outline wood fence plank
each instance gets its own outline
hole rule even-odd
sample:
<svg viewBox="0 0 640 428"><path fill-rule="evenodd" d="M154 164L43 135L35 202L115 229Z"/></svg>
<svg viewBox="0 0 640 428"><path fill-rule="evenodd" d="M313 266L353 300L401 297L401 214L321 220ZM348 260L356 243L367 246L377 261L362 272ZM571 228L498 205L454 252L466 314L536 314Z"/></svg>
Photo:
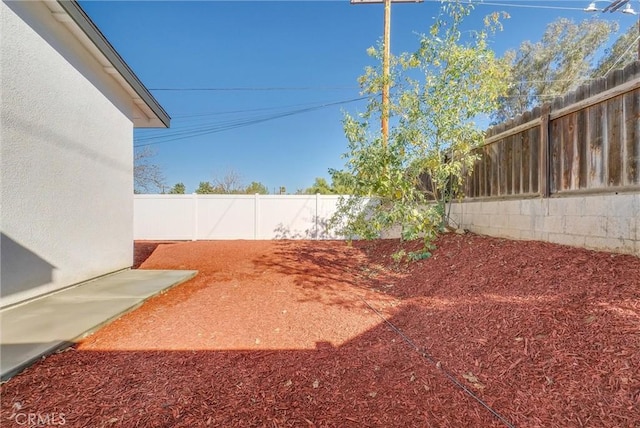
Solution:
<svg viewBox="0 0 640 428"><path fill-rule="evenodd" d="M482 196L486 197L491 196L491 159L489 155L490 150L488 146L484 146L480 148L481 156L482 156L481 160L483 167L484 184L484 188L482 194Z"/></svg>
<svg viewBox="0 0 640 428"><path fill-rule="evenodd" d="M588 129L587 133L588 149L588 172L587 187L591 189L604 187L604 156L603 143L604 137L603 132L604 112L604 108L602 104L598 104L587 109L588 121Z"/></svg>
<svg viewBox="0 0 640 428"><path fill-rule="evenodd" d="M608 165L608 169L607 182L608 186L620 186L622 183L622 125L623 118L622 101L621 97L616 97L606 102L607 108L607 131L608 155L607 159Z"/></svg>
<svg viewBox="0 0 640 428"><path fill-rule="evenodd" d="M484 148L480 148L479 151L481 157L479 161L481 170L481 173L480 177L481 181L480 192L480 196L488 196L487 187L489 181L488 172L488 167L487 160L484 159Z"/></svg>
<svg viewBox="0 0 640 428"><path fill-rule="evenodd" d="M473 176L472 177L473 188L472 191L474 196L477 197L480 195L480 180L481 182L480 175L480 168L478 168L478 162L475 162L474 168L472 172Z"/></svg>
<svg viewBox="0 0 640 428"><path fill-rule="evenodd" d="M504 172L503 159L505 155L504 144L504 140L501 140L493 145L496 152L496 160L497 178L496 185L497 183L496 194L497 196L501 196L505 194L504 179Z"/></svg>
<svg viewBox="0 0 640 428"><path fill-rule="evenodd" d="M631 185L640 184L640 93L640 89L638 89L624 95L624 103L625 119L624 123L625 129L625 176L624 185Z"/></svg>
<svg viewBox="0 0 640 428"><path fill-rule="evenodd" d="M515 136L511 136L505 139L506 147L506 151L504 159L505 160L504 165L506 174L505 175L505 194L509 195L513 194L513 148L514 144Z"/></svg>
<svg viewBox="0 0 640 428"><path fill-rule="evenodd" d="M577 118L575 137L576 138L575 145L577 152L577 163L576 161L578 179L576 184L577 188L583 189L587 188L587 163L588 159L587 152L587 131L588 123L586 110L582 110L576 113Z"/></svg>
<svg viewBox="0 0 640 428"><path fill-rule="evenodd" d="M491 169L491 191L490 196L500 196L499 179L499 157L498 153L499 145L498 143L494 143L489 147L491 155L490 156L492 160Z"/></svg>
<svg viewBox="0 0 640 428"><path fill-rule="evenodd" d="M523 132L513 136L513 147L512 170L512 194L521 194L522 192L521 184L522 180L522 154L523 136Z"/></svg>
<svg viewBox="0 0 640 428"><path fill-rule="evenodd" d="M539 171L539 181L540 193L542 197L548 197L551 193L552 180L551 177L551 151L550 137L551 131L550 110L550 106L547 104L542 107L541 115L540 136L539 142L540 146Z"/></svg>
<svg viewBox="0 0 640 428"><path fill-rule="evenodd" d="M529 130L531 150L530 151L530 178L531 180L530 193L540 193L541 191L539 181L540 175L539 173L541 169L540 167L541 151L541 133L542 125Z"/></svg>
<svg viewBox="0 0 640 428"><path fill-rule="evenodd" d="M550 193L555 193L562 190L562 134L561 119L556 119L550 122L549 151L550 156L549 159L550 183L549 187Z"/></svg>
<svg viewBox="0 0 640 428"><path fill-rule="evenodd" d="M628 82L637 78L640 78L640 61L635 61L635 62L628 64L624 69L624 82Z"/></svg>
<svg viewBox="0 0 640 428"><path fill-rule="evenodd" d="M572 188L572 177L574 156L573 119L574 115L572 114L558 119L557 120L560 130L559 134L561 139L558 143L560 144L561 148L560 154L561 172L561 181L559 184L558 191L571 190Z"/></svg>
<svg viewBox="0 0 640 428"><path fill-rule="evenodd" d="M529 194L531 190L531 178L532 174L531 167L531 145L530 147L531 130L527 130L521 134L522 136L522 143L521 166L521 193L525 194Z"/></svg>

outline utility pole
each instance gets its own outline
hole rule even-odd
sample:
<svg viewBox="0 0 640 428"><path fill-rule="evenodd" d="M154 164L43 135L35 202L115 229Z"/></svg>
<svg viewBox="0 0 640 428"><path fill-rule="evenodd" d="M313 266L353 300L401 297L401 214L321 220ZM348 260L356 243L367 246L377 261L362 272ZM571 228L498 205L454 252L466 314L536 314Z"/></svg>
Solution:
<svg viewBox="0 0 640 428"><path fill-rule="evenodd" d="M389 131L390 101L390 57L391 53L390 49L391 41L391 3L419 3L424 0L350 0L350 4L359 4L384 3L383 50L383 77L382 100L381 129L383 141L383 147L386 147L388 143Z"/></svg>
<svg viewBox="0 0 640 428"><path fill-rule="evenodd" d="M389 119L390 111L389 107L390 77L390 50L391 4L391 0L384 0L384 20L383 53L383 78L382 101L381 129L383 141L382 140L383 147L387 148L389 131Z"/></svg>

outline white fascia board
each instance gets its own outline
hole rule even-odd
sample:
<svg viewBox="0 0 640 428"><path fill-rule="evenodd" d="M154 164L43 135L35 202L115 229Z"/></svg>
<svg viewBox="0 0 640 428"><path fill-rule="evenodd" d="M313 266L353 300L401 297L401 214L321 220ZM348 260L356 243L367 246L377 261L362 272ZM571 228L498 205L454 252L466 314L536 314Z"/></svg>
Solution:
<svg viewBox="0 0 640 428"><path fill-rule="evenodd" d="M45 0L44 2L51 11L54 18L65 25L69 30L80 42L97 60L103 67L105 72L114 78L123 89L131 96L134 127L143 128L168 128L170 124L170 117L149 91L142 83L75 0Z"/></svg>

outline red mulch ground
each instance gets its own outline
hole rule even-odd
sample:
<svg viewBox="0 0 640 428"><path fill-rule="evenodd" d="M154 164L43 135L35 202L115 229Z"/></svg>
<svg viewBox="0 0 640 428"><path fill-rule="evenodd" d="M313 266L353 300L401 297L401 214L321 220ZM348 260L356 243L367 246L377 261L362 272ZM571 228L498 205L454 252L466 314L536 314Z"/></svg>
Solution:
<svg viewBox="0 0 640 428"><path fill-rule="evenodd" d="M141 268L199 269L198 277L151 300L66 351L44 359L2 386L2 427L8 424L14 402L22 403L21 412L65 413L65 426L82 427L293 427L500 427L640 427L640 259L537 242L518 242L471 235L441 237L433 257L406 267L395 265L388 256L399 245L393 241L357 243L352 248L341 242L279 241L252 241L164 243L139 243L136 248ZM447 378L448 373L508 421L506 425ZM414 350L365 303L378 310L422 351Z"/></svg>

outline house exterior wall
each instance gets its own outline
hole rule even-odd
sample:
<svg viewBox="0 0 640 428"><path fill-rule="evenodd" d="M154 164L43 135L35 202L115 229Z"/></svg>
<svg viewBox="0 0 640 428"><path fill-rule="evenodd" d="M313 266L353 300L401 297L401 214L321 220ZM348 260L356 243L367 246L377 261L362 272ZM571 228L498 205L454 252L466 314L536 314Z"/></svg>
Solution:
<svg viewBox="0 0 640 428"><path fill-rule="evenodd" d="M0 306L7 306L30 298L129 267L132 263L133 219L133 129L130 100L121 88L41 2L1 2L0 7L0 108L1 132L0 139L1 229Z"/></svg>

